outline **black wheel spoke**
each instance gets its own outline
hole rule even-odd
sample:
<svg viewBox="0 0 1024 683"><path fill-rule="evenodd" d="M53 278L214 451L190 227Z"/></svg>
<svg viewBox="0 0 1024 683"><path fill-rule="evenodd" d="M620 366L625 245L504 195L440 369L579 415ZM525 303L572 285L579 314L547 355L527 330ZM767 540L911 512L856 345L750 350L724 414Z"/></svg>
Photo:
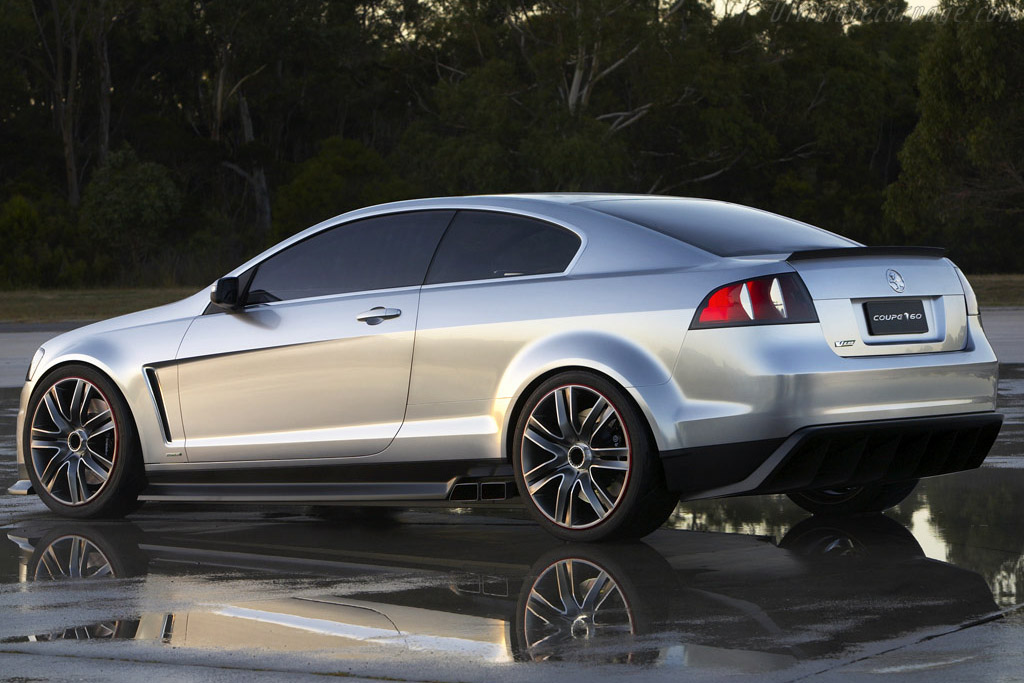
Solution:
<svg viewBox="0 0 1024 683"><path fill-rule="evenodd" d="M554 506L555 520L566 526L571 526L572 515L573 511L573 493L578 482L577 479L566 474L559 485Z"/></svg>
<svg viewBox="0 0 1024 683"><path fill-rule="evenodd" d="M53 484L59 473L61 466L66 463L66 458L61 455L58 448L58 453L53 454L39 475L40 483L48 490L52 490Z"/></svg>
<svg viewBox="0 0 1024 683"><path fill-rule="evenodd" d="M544 462L525 474L524 479L532 495L550 483L557 478L564 476L561 470L561 464L558 459L554 458Z"/></svg>
<svg viewBox="0 0 1024 683"><path fill-rule="evenodd" d="M580 434L588 439L592 440L599 427L603 426L614 414L614 412L603 397L599 397L598 400L590 410L580 430Z"/></svg>
<svg viewBox="0 0 1024 683"><path fill-rule="evenodd" d="M554 433L538 420L535 416L531 416L528 426L528 429L533 429L541 436L551 442L560 442L562 437Z"/></svg>
<svg viewBox="0 0 1024 683"><path fill-rule="evenodd" d="M75 382L67 413L69 421L73 424L81 425L83 421L82 416L87 390L87 385L85 381L80 379Z"/></svg>
<svg viewBox="0 0 1024 683"><path fill-rule="evenodd" d="M561 433L562 439L567 441L572 440L578 435L573 424L571 410L571 391L572 387L565 387L553 393L558 423Z"/></svg>
<svg viewBox="0 0 1024 683"><path fill-rule="evenodd" d="M526 438L555 457L564 457L566 453L567 449L546 438L538 431L528 428L525 435Z"/></svg>
<svg viewBox="0 0 1024 683"><path fill-rule="evenodd" d="M61 411L56 397L54 388L52 388L42 399L50 419L57 428L59 433L63 433L70 430L70 424L68 420Z"/></svg>
<svg viewBox="0 0 1024 683"><path fill-rule="evenodd" d="M86 431L90 438L106 431L113 427L113 420L111 410L107 409L91 417L83 423L82 427Z"/></svg>
<svg viewBox="0 0 1024 683"><path fill-rule="evenodd" d="M613 586L607 573L602 571L592 583L583 599L582 608L585 610L596 610L602 600L600 600L606 587Z"/></svg>

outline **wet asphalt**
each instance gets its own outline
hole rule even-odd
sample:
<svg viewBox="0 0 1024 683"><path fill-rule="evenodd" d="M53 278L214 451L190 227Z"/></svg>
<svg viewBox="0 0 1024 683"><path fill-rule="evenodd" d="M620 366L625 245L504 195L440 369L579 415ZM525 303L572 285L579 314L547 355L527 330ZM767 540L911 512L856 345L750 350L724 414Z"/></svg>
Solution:
<svg viewBox="0 0 1024 683"><path fill-rule="evenodd" d="M987 464L975 471L925 480L903 504L885 514L841 521L812 518L779 495L680 504L667 525L637 544L560 544L535 527L521 510L338 510L328 520L299 508L238 508L148 504L122 522L77 522L54 517L36 498L0 495L0 680L303 680L337 675L358 680L458 681L619 680L878 680L1022 680L1024 660L1024 365L1001 366L1000 407L1007 421ZM14 482L14 427L19 389L0 387L0 487Z"/></svg>

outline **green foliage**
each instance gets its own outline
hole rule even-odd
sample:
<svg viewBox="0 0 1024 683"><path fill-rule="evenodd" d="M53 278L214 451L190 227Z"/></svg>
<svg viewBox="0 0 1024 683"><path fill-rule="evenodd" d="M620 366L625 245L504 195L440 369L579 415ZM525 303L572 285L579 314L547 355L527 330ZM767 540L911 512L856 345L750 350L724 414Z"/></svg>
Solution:
<svg viewBox="0 0 1024 683"><path fill-rule="evenodd" d="M0 288L22 287L26 285L47 287L60 286L77 286L86 282L86 263L80 258L75 237L68 234L66 216L59 215L59 204L51 198L42 198L38 203L21 194L14 194L0 206L0 245L4 245L0 257Z"/></svg>
<svg viewBox="0 0 1024 683"><path fill-rule="evenodd" d="M177 218L181 207L182 197L168 170L157 163L140 161L133 149L126 146L109 155L105 163L97 169L85 190L80 218L81 233L95 248L93 266L97 272L116 281L125 282L127 273L137 277L141 269L151 265L163 245L175 245L178 227Z"/></svg>
<svg viewBox="0 0 1024 683"><path fill-rule="evenodd" d="M51 253L4 257L4 287L42 283L206 283L277 239L354 207L413 196L532 191L624 191L701 196L745 203L789 215L870 243L934 243L950 247L965 268L1024 269L1011 240L1020 226L1024 69L1021 21L990 20L989 9L1021 9L1022 0L948 0L942 10L961 13L958 21L893 20L906 6L902 0L759 1L746 5L698 0L598 0L583 2L481 0L420 3L403 0L187 0L36 3L0 0L0 200L10 234L40 230ZM68 60L77 53L78 72L58 79L39 36L41 27ZM56 38L55 10L74 17L83 30ZM72 206L74 185L83 187L81 207Z"/></svg>
<svg viewBox="0 0 1024 683"><path fill-rule="evenodd" d="M936 243L953 247L953 257L972 270L996 272L1020 269L1023 265L1017 245L1024 222L1024 182L1021 177L1024 152L1024 25L1019 21L981 20L949 23L941 27L925 55L920 72L920 121L900 154L904 174L889 189L886 210L900 236L907 241ZM984 17L998 6L987 0L962 0L949 5L970 17Z"/></svg>
<svg viewBox="0 0 1024 683"><path fill-rule="evenodd" d="M412 193L410 186L399 178L375 151L356 141L333 137L323 141L317 154L299 166L293 180L279 189L275 206L274 241L342 212L385 201L410 197Z"/></svg>
<svg viewBox="0 0 1024 683"><path fill-rule="evenodd" d="M28 199L21 195L14 195L0 209L0 242L4 247L0 261L0 274L3 278L3 284L9 286L22 281L37 281L40 264L31 256L35 249L35 240L39 239L46 243L45 227L37 210Z"/></svg>

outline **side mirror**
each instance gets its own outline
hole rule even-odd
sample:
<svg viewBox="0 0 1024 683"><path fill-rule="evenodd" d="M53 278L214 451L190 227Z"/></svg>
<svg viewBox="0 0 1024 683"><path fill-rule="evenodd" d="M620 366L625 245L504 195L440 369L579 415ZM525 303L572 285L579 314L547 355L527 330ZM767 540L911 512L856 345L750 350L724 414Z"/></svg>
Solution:
<svg viewBox="0 0 1024 683"><path fill-rule="evenodd" d="M219 307L229 310L236 310L239 306L239 285L237 277L225 277L218 280L210 292L210 299L213 304Z"/></svg>

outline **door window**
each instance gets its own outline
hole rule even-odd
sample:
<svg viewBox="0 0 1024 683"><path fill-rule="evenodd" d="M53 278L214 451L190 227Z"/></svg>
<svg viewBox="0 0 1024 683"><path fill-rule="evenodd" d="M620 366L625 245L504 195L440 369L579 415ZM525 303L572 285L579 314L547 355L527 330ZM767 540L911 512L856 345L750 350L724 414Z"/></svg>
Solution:
<svg viewBox="0 0 1024 683"><path fill-rule="evenodd" d="M422 285L431 258L446 227L452 218L454 211L420 211L372 217L343 224L318 233L270 257L258 265L248 291L246 304L297 299L343 293Z"/></svg>

